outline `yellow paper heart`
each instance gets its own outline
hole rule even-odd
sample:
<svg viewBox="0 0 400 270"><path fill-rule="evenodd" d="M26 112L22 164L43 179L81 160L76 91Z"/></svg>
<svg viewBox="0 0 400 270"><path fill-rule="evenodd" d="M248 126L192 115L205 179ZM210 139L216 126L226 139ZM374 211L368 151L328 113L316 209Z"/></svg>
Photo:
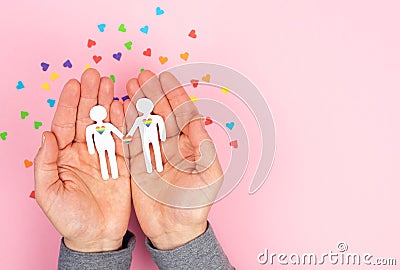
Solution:
<svg viewBox="0 0 400 270"><path fill-rule="evenodd" d="M198 100L199 99L194 96L192 95L191 94L190 98L193 102L197 102Z"/></svg>
<svg viewBox="0 0 400 270"><path fill-rule="evenodd" d="M168 60L168 58L166 57L161 56L160 55L159 60L161 64L165 64Z"/></svg>
<svg viewBox="0 0 400 270"><path fill-rule="evenodd" d="M202 77L202 81L209 82L210 82L210 74L206 74L206 75Z"/></svg>
<svg viewBox="0 0 400 270"><path fill-rule="evenodd" d="M89 69L91 67L89 66L91 65L87 64L84 69L85 70Z"/></svg>
<svg viewBox="0 0 400 270"><path fill-rule="evenodd" d="M180 58L181 58L186 61L188 60L189 54L190 53L186 52L182 54L180 54Z"/></svg>
<svg viewBox="0 0 400 270"><path fill-rule="evenodd" d="M228 94L229 93L229 89L226 85L226 87L222 87L221 90L224 94Z"/></svg>
<svg viewBox="0 0 400 270"><path fill-rule="evenodd" d="M50 78L52 81L53 81L59 78L59 75L57 73L53 72L52 71Z"/></svg>
<svg viewBox="0 0 400 270"><path fill-rule="evenodd" d="M51 90L50 89L50 86L48 82L47 82L43 84L42 83L41 88L47 91Z"/></svg>

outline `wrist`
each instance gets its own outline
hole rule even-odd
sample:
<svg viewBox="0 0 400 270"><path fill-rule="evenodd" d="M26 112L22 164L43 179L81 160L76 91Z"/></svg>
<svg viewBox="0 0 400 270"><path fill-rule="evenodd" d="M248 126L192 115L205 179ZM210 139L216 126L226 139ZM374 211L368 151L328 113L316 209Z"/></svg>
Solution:
<svg viewBox="0 0 400 270"><path fill-rule="evenodd" d="M183 228L179 230L174 231L166 232L160 236L149 238L151 242L154 247L160 250L171 250L179 247L184 245L198 237L206 231L207 227L207 220L205 222L196 226L191 226L188 228Z"/></svg>
<svg viewBox="0 0 400 270"><path fill-rule="evenodd" d="M117 240L110 240L106 239L90 241L76 241L66 238L64 238L64 243L66 247L74 251L81 252L100 252L115 251L121 249L123 240L122 238Z"/></svg>

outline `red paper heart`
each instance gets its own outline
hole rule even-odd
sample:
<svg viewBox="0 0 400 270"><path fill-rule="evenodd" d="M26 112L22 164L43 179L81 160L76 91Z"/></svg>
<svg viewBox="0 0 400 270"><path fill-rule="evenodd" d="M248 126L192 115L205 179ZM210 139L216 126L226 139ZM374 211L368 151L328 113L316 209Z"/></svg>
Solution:
<svg viewBox="0 0 400 270"><path fill-rule="evenodd" d="M143 51L143 55L150 57L151 55L151 49L149 48L146 49L148 50Z"/></svg>
<svg viewBox="0 0 400 270"><path fill-rule="evenodd" d="M234 148L238 148L238 141L236 140L232 141L228 144Z"/></svg>
<svg viewBox="0 0 400 270"><path fill-rule="evenodd" d="M88 48L92 48L91 47L96 45L96 42L93 40L89 39L87 44Z"/></svg>
<svg viewBox="0 0 400 270"><path fill-rule="evenodd" d="M199 80L192 79L191 82L194 88L197 88L199 81Z"/></svg>
<svg viewBox="0 0 400 270"><path fill-rule="evenodd" d="M196 38L197 36L197 35L194 29L192 29L188 35L188 36L192 38Z"/></svg>
<svg viewBox="0 0 400 270"><path fill-rule="evenodd" d="M30 198L35 199L35 191L32 191L29 196Z"/></svg>
<svg viewBox="0 0 400 270"><path fill-rule="evenodd" d="M206 117L205 124L205 125L209 125L213 123L212 119L210 117Z"/></svg>
<svg viewBox="0 0 400 270"><path fill-rule="evenodd" d="M102 59L102 57L101 56L97 56L95 55L94 54L93 59L97 65Z"/></svg>

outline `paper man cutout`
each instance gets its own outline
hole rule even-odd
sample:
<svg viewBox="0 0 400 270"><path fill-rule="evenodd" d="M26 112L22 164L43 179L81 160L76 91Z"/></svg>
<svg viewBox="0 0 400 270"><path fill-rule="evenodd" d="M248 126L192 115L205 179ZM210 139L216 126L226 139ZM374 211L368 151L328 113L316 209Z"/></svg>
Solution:
<svg viewBox="0 0 400 270"><path fill-rule="evenodd" d="M115 152L115 143L113 138L111 132L113 132L121 139L123 138L123 134L113 125L109 123L104 123L103 121L107 116L107 110L102 106L98 105L93 107L90 111L90 118L97 123L90 125L86 128L86 139L87 143L88 151L91 155L95 154L95 145L99 156L100 162L101 175L104 180L108 180L109 178L105 152L107 151L108 156L110 165L111 175L113 179L117 179L119 177L117 164Z"/></svg>
<svg viewBox="0 0 400 270"><path fill-rule="evenodd" d="M142 98L137 101L136 106L137 110L144 115L137 117L132 127L126 136L132 136L138 127L141 135L142 146L146 168L148 173L151 173L153 169L151 164L150 147L150 143L152 144L154 155L155 156L156 170L159 172L163 171L163 168L161 156L158 133L160 134L160 140L165 142L166 138L166 131L164 122L162 117L158 115L151 114L152 109L153 111L154 106L151 100L146 98ZM157 126L158 124L159 132L158 131Z"/></svg>

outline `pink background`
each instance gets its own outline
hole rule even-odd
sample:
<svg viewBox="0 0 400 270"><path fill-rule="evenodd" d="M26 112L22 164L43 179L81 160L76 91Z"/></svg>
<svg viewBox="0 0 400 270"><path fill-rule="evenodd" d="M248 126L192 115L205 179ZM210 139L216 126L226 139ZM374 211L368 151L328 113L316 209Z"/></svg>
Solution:
<svg viewBox="0 0 400 270"><path fill-rule="evenodd" d="M1 197L0 260L2 269L56 269L60 237L29 194L33 188L33 167L24 168L24 159L33 160L43 131L49 128L55 108L50 108L46 102L48 98L58 99L62 85L71 77L79 77L86 64L98 68L103 75L115 74L117 96L123 96L125 82L143 67L158 71L184 62L178 54L189 51L189 61L213 62L229 66L244 74L260 88L273 113L276 126L277 152L270 176L262 188L252 197L247 194L251 173L246 176L234 191L212 208L210 219L221 243L232 263L239 269L293 269L297 267L258 265L256 256L266 248L273 252L313 252L317 254L336 250L336 243L346 241L350 252L370 253L377 257L396 257L400 249L399 220L398 215L400 180L399 106L400 68L399 1L370 1L297 1L148 1L65 1L63 5L52 1L16 1L4 2L0 11L1 48L0 53L2 78L0 132L8 131L7 141L0 140ZM129 227L138 236L133 265L137 269L156 269L144 247L142 234L134 216ZM318 267L297 266L298 269L337 269L341 267L326 265ZM391 269L396 267L358 266L353 269ZM110 56L118 50L124 54L118 63ZM223 133L214 131L218 144L225 143ZM88 37L94 39L98 44L89 50L86 46ZM96 65L91 58L94 54L103 55L103 61ZM192 39L186 36L193 27L197 31L198 39ZM133 40L133 51L127 51L122 43ZM141 54L148 46L153 50L150 59ZM50 64L49 71L43 72L39 66L42 61ZM161 54L170 60L163 66L157 61ZM74 66L70 70L61 66L69 58ZM61 77L53 82L48 79L53 70ZM101 23L107 24L105 33L100 33L96 26ZM38 131L33 128L33 121L42 121L43 125ZM127 33L117 32L120 23L126 24ZM48 81L52 89L47 92L39 86ZM155 16L157 5L166 11L164 15ZM138 29L147 24L150 28L146 36ZM19 92L15 87L20 79L26 87ZM20 119L20 110L31 113L25 120ZM198 89L189 89L193 95L206 95ZM250 124L246 131L251 134L257 130ZM221 150L222 160L228 159L226 152ZM256 167L252 162L249 172Z"/></svg>

